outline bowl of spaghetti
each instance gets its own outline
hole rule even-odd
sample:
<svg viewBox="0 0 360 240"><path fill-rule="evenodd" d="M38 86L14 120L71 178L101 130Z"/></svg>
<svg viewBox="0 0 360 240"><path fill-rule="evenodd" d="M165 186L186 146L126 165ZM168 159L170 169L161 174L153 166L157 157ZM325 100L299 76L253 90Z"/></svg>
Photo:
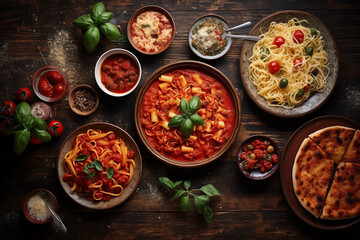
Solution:
<svg viewBox="0 0 360 240"><path fill-rule="evenodd" d="M69 196L76 202L85 207L96 209L108 209L117 206L126 200L135 190L140 180L142 168L142 160L140 152L134 140L126 132L116 125L101 122L84 125L73 131L67 138L62 145L58 155L57 166L57 171L59 180L62 187Z"/></svg>
<svg viewBox="0 0 360 240"><path fill-rule="evenodd" d="M177 167L186 168L199 167L210 163L219 158L231 145L236 138L240 128L241 118L240 102L235 89L227 77L217 69L207 64L196 61L180 61L161 67L149 76L138 94L135 106L135 125L141 140L153 156L167 164ZM183 130L190 124L190 133ZM171 124L180 119L181 123ZM196 104L195 111L190 111ZM193 99L198 99L195 105ZM189 107L187 111L186 102Z"/></svg>
<svg viewBox="0 0 360 240"><path fill-rule="evenodd" d="M253 101L262 109L268 113L280 117L288 118L304 116L314 111L324 104L334 89L338 78L339 66L338 50L332 35L320 19L306 12L289 10L275 13L263 19L250 31L250 35L262 36L262 40L256 42L245 41L243 45L240 60L240 69L245 90Z"/></svg>

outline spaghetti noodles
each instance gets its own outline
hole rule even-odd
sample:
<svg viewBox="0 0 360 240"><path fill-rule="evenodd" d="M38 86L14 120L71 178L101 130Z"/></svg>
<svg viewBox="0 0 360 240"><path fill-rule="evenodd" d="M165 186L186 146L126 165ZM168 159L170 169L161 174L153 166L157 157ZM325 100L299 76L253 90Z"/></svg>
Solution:
<svg viewBox="0 0 360 240"><path fill-rule="evenodd" d="M260 96L264 97L267 103L271 106L280 106L289 109L298 106L308 99L313 92L323 92L326 84L326 79L329 73L327 54L324 49L324 41L319 31L303 26L308 21L294 18L285 23L280 23L272 22L269 27L268 31L261 35L262 39L253 46L253 54L250 58L251 63L248 68L251 81L256 87Z"/></svg>
<svg viewBox="0 0 360 240"><path fill-rule="evenodd" d="M123 140L115 135L112 131L106 132L99 130L88 129L86 133L79 134L74 141L72 148L65 156L64 166L66 171L63 178L71 187L71 191L74 191L90 200L105 201L110 200L111 197L116 197L121 195L125 186L131 181L135 167L135 163L133 159L134 155L134 150L129 152Z"/></svg>

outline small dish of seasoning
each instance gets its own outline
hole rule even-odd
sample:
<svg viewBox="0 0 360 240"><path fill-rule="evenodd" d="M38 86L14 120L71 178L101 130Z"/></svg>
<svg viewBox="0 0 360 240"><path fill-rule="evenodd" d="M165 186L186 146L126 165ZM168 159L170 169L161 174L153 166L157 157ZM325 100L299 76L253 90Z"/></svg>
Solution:
<svg viewBox="0 0 360 240"><path fill-rule="evenodd" d="M265 179L269 177L275 173L279 166L280 157L279 149L276 143L272 139L265 136L252 136L244 141L240 147L237 157L237 166L241 173L246 177L253 180L260 180Z"/></svg>
<svg viewBox="0 0 360 240"><path fill-rule="evenodd" d="M76 114L84 116L92 114L98 107L99 103L99 99L97 93L94 88L88 85L82 84L77 86L72 89L69 95L69 103L70 107Z"/></svg>
<svg viewBox="0 0 360 240"><path fill-rule="evenodd" d="M45 189L36 189L28 193L25 199L23 206L23 212L26 218L31 222L37 224L44 224L49 222L53 218L52 217L51 213L46 204L45 200L41 197L40 192L40 191L44 191L48 196L48 198L47 202L52 209L56 212L58 209L58 203L56 198L53 193Z"/></svg>
<svg viewBox="0 0 360 240"><path fill-rule="evenodd" d="M222 17L214 14L209 14L211 15L206 15L199 18L194 22L189 31L188 37L189 45L192 51L198 56L204 59L210 60L217 59L225 55L229 51L232 44L233 38L227 37L223 34L226 29L230 28L230 24Z"/></svg>

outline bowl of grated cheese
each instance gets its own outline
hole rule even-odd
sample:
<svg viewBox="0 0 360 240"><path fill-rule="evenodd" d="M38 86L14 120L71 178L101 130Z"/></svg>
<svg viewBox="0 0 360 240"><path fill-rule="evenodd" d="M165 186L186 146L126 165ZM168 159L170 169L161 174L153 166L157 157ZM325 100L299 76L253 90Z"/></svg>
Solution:
<svg viewBox="0 0 360 240"><path fill-rule="evenodd" d="M23 206L23 212L26 218L31 222L37 224L44 224L49 222L52 218L51 212L49 210L46 205L46 203L41 197L39 192L42 191L46 192L48 196L48 203L52 209L56 212L58 209L58 203L56 198L53 193L45 189L36 189L28 193L25 199Z"/></svg>

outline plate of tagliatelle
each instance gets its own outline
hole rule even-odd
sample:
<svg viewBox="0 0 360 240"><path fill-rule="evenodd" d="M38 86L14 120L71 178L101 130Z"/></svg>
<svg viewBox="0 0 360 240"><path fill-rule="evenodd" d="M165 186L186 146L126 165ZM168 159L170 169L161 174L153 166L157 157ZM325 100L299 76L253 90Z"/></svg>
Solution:
<svg viewBox="0 0 360 240"><path fill-rule="evenodd" d="M291 118L304 116L316 110L325 103L333 91L338 78L339 68L339 56L337 47L333 37L322 21L314 15L302 11L288 10L275 13L266 17L254 26L249 35L261 36L262 40L257 42L245 41L242 48L240 60L240 70L244 87L251 99L262 109L268 113L278 117Z"/></svg>
<svg viewBox="0 0 360 240"><path fill-rule="evenodd" d="M85 207L93 209L108 209L116 206L127 200L135 190L140 180L142 169L142 160L140 152L134 140L122 129L115 125L103 122L97 122L84 125L73 131L66 139L62 145L58 155L57 166L57 171L59 180L62 187L69 196L76 202Z"/></svg>

